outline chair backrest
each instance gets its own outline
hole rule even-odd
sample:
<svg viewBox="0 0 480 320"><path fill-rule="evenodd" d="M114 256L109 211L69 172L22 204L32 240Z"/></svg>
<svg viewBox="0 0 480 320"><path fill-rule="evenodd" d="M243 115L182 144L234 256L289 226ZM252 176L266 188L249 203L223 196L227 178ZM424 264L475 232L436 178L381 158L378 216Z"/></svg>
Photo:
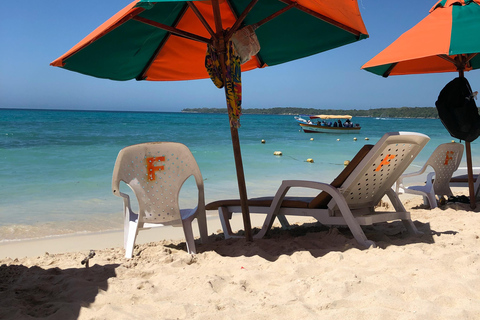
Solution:
<svg viewBox="0 0 480 320"><path fill-rule="evenodd" d="M184 144L172 142L149 142L126 147L119 152L114 168L112 182L112 191L118 195L120 185L120 181L124 181L133 191L137 198L139 206L139 219L144 222L155 223L166 223L172 221L180 221L179 195L181 187L190 176L194 175L198 190L199 201L204 201L204 186L200 170L190 150Z"/></svg>
<svg viewBox="0 0 480 320"><path fill-rule="evenodd" d="M355 208L374 207L399 178L430 139L429 137L423 134L411 132L391 132L385 134L364 157L339 188L350 208ZM335 209L335 203L332 200L329 204L330 209Z"/></svg>
<svg viewBox="0 0 480 320"><path fill-rule="evenodd" d="M431 166L435 172L435 176L433 184L434 191L436 195L453 195L449 186L450 180L453 174L459 167L463 154L464 148L463 144L452 142L439 145L433 152L432 154L425 164L425 166Z"/></svg>

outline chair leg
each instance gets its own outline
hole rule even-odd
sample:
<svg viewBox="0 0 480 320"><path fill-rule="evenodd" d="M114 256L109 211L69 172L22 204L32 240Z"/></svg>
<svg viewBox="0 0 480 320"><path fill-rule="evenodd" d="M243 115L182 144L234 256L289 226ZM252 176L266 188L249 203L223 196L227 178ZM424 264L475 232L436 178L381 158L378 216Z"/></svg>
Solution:
<svg viewBox="0 0 480 320"><path fill-rule="evenodd" d="M433 209L437 207L438 206L437 201L433 188L432 188L431 192L427 195L429 204L430 204L430 208Z"/></svg>
<svg viewBox="0 0 480 320"><path fill-rule="evenodd" d="M193 232L192 225L192 220L194 219L185 219L187 220L182 220L182 223L185 237L186 241L187 251L190 254L196 254L196 247L195 245Z"/></svg>
<svg viewBox="0 0 480 320"><path fill-rule="evenodd" d="M124 230L125 241L124 245L125 251L125 258L129 259L132 258L136 237L138 233L138 223L135 221L130 221L129 220L127 229Z"/></svg>

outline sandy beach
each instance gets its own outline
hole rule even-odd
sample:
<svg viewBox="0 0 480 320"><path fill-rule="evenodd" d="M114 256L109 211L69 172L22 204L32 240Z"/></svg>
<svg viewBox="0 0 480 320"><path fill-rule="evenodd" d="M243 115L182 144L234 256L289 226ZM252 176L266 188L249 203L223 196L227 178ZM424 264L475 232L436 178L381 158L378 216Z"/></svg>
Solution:
<svg viewBox="0 0 480 320"><path fill-rule="evenodd" d="M0 245L0 319L277 319L480 319L480 204L475 211L466 210L468 204L450 203L432 210L423 208L420 196L401 195L402 201L410 212L416 227L425 234L417 238L405 232L400 221L366 228L367 237L377 242L378 248L362 249L347 230L320 226L308 219L297 221L300 227L289 230L273 229L268 238L249 243L242 239L224 239L216 216L209 219L209 243L197 244L197 255L187 255L181 229L141 231L133 259L125 260L122 245L122 232L70 236L33 241L12 242ZM89 262L89 269L81 263L91 249L95 249L95 255ZM259 226L263 220L262 215L253 215L252 226Z"/></svg>

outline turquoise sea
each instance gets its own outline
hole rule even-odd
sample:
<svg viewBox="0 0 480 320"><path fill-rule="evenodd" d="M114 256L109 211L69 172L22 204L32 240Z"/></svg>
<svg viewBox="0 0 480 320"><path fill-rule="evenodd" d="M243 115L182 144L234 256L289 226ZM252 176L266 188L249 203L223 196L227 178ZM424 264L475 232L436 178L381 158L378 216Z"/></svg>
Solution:
<svg viewBox="0 0 480 320"><path fill-rule="evenodd" d="M203 175L207 202L225 198L239 197L227 114L219 114L64 111L0 109L0 242L73 233L93 232L122 229L122 201L111 193L111 175L117 154L124 146L151 141L173 141L183 143L189 147L196 159ZM362 130L357 134L307 134L302 132L292 116L256 115L244 115L241 119L240 137L248 197L272 195L283 179L304 179L330 182L343 168L344 161L351 159L364 144L376 142L386 131L413 131L427 134L431 140L413 163L409 171L417 170L426 160L438 144L453 140L440 121L433 119L402 119L354 118L352 122L361 124ZM182 205L194 205L196 197L192 182L182 193ZM478 140L472 143L473 161L474 166L480 166L480 150ZM275 156L274 151L281 151L283 156ZM465 158L460 166L466 166ZM314 163L306 162L310 157Z"/></svg>

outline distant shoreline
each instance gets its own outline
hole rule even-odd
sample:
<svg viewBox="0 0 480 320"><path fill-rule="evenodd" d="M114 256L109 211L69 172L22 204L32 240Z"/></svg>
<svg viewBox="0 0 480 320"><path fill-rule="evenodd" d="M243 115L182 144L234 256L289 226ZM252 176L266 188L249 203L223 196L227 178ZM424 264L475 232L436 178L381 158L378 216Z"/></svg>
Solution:
<svg viewBox="0 0 480 320"><path fill-rule="evenodd" d="M354 117L391 118L421 118L438 119L438 113L435 107L412 107L390 108L382 108L362 110L353 109L347 110L322 109L287 107L277 107L275 108L269 108L261 109L257 108L249 109L244 108L241 112L245 115L249 114L264 115L295 115L304 114L308 115L323 114L350 115ZM227 113L226 108L185 108L180 112L185 113L223 114Z"/></svg>
<svg viewBox="0 0 480 320"><path fill-rule="evenodd" d="M278 107L274 108L267 108L261 109L257 108L249 109L246 108L241 111L245 115L288 115L292 116L297 115L331 114L342 115L350 115L354 117L386 118L439 119L437 110L433 107L412 107L390 108L384 108L360 110L354 109L345 110L325 109L302 108L290 107ZM36 108L0 108L0 111L49 111L72 112L85 112L132 113L176 113L209 114L227 114L227 108L185 108L180 111L171 111L151 110L147 111L141 110L102 110L70 109Z"/></svg>

